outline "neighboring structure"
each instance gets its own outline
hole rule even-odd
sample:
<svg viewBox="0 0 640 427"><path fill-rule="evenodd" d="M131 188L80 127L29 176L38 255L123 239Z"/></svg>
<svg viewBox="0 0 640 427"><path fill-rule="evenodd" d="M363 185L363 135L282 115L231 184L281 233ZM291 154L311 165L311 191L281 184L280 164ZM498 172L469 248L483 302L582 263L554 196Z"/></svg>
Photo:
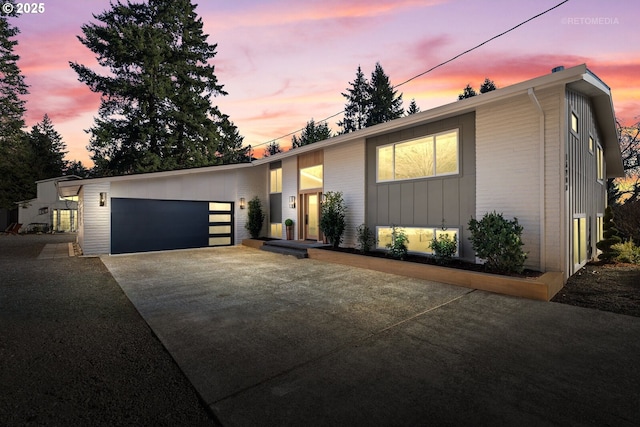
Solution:
<svg viewBox="0 0 640 427"><path fill-rule="evenodd" d="M58 192L58 183L66 181L73 181L81 179L75 175L71 175L37 181L37 197L34 199L18 202L18 223L22 224L21 231L41 231L68 232L77 230L78 217L77 216L77 196L61 197Z"/></svg>
<svg viewBox="0 0 640 427"><path fill-rule="evenodd" d="M318 226L322 193L342 190L348 209L345 245L355 246L355 228L363 222L375 230L383 249L393 225L402 226L409 235L409 250L429 254L428 242L439 233L455 233L459 240L459 258L475 261L466 224L472 216L478 218L494 210L509 218L516 217L524 227L523 238L528 256L525 266L539 271L564 271L565 280L596 254L595 243L600 239L606 198L606 178L622 176L623 172L610 89L582 64L484 94L245 164L104 178L60 183L61 195L79 195L79 227L78 240L85 254L115 253L238 244L248 236L244 226L247 217L242 204L257 195L268 213L265 235L283 238L283 221L291 217L296 223L296 239L321 239Z"/></svg>

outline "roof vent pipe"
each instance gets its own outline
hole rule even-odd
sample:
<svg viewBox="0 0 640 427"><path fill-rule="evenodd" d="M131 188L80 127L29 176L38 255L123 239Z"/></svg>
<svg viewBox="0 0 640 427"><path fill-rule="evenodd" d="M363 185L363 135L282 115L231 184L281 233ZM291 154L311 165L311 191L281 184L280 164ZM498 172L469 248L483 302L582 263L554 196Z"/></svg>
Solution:
<svg viewBox="0 0 640 427"><path fill-rule="evenodd" d="M566 68L565 67L561 65L562 66L557 66L552 69L552 73L556 73L557 72L562 71Z"/></svg>

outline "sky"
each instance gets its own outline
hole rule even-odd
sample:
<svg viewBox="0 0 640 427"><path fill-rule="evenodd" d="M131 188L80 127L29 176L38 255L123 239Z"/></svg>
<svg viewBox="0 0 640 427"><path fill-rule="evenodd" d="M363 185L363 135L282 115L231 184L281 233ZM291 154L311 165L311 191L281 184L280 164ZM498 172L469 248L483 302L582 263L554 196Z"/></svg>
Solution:
<svg viewBox="0 0 640 427"><path fill-rule="evenodd" d="M343 110L346 99L341 95L354 79L358 65L368 79L378 61L394 86L558 4L563 0L522 1L518 0L236 0L232 1L194 0L210 44L217 44L217 55L213 60L218 80L229 94L211 99L236 125L245 142L260 150L266 143L303 127L310 118L319 121ZM430 73L399 87L406 108L413 98L422 111L455 101L467 83L478 89L485 77L492 79L499 88L550 73L552 68L561 65L568 67L584 63L611 88L617 117L627 126L640 120L640 33L637 29L640 2L633 0L571 0L552 11ZM18 63L31 92L26 97L26 123L29 129L47 113L68 147L67 160L79 160L88 166L92 165L87 148L91 136L84 131L91 127L98 110L101 97L78 80L68 61L86 65L101 73L107 72L98 66L94 54L78 41L82 25L95 21L92 15L110 9L110 0L43 0L44 12L37 14L24 14L10 21L21 30L15 51L21 58ZM277 140L284 147L290 146L291 136ZM329 121L330 127L336 132L338 117Z"/></svg>

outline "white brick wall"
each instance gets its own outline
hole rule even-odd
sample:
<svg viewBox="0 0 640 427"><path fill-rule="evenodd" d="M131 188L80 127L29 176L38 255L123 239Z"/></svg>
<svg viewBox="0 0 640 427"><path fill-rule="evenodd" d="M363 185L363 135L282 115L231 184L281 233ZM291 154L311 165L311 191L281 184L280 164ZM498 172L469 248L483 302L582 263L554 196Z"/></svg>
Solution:
<svg viewBox="0 0 640 427"><path fill-rule="evenodd" d="M343 144L327 148L324 152L324 191L342 191L344 199L348 209L347 214L347 224L343 242L343 246L355 247L356 243L356 227L365 222L365 139L347 144Z"/></svg>

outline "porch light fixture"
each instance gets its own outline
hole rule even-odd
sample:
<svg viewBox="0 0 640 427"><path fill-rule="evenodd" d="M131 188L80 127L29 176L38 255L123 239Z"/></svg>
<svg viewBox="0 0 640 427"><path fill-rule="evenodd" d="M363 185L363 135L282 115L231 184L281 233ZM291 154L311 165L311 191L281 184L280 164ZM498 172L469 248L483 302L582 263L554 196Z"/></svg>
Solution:
<svg viewBox="0 0 640 427"><path fill-rule="evenodd" d="M99 195L99 206L103 207L106 206L107 197L107 193L105 192L100 192Z"/></svg>
<svg viewBox="0 0 640 427"><path fill-rule="evenodd" d="M240 199L240 203L239 205L240 209L245 209L246 205L246 202L244 197L241 197Z"/></svg>
<svg viewBox="0 0 640 427"><path fill-rule="evenodd" d="M291 208L295 208L296 206L296 197L294 196L290 196L289 199L289 207Z"/></svg>

